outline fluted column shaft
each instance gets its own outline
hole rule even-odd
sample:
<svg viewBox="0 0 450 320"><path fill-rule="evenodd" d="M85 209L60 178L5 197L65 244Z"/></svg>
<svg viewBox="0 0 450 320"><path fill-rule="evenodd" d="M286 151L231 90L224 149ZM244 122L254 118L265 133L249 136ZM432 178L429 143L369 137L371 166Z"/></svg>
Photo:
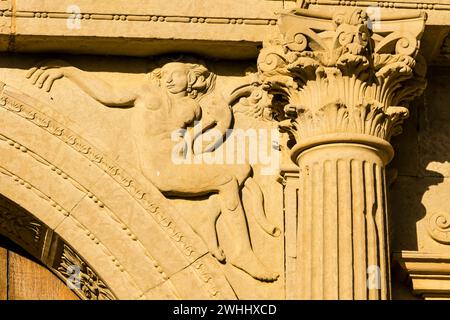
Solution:
<svg viewBox="0 0 450 320"><path fill-rule="evenodd" d="M389 299L389 253L387 236L385 161L377 148L361 144L347 143L333 143L316 146L301 152L297 158L300 172L298 228L298 247L299 295L300 299Z"/></svg>

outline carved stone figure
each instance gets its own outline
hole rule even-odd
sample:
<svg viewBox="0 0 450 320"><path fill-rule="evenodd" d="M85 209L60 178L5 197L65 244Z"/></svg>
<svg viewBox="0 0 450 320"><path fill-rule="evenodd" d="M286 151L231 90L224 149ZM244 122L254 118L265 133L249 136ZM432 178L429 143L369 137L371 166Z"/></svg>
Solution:
<svg viewBox="0 0 450 320"><path fill-rule="evenodd" d="M448 103L450 88L450 0L357 1L317 0L215 0L213 7L202 1L125 1L76 1L65 6L62 1L24 1L0 0L0 135L0 234L15 242L44 265L82 299L270 299L450 299L450 212L447 201L450 191L450 113ZM23 293L67 296L42 277L21 277L22 259L10 260L0 247L0 298L14 299ZM71 62L48 60L27 71L40 59L51 59L55 53ZM195 52L202 61L187 56L171 59L179 52ZM166 60L144 59L162 54ZM38 291L38 282L50 289Z"/></svg>
<svg viewBox="0 0 450 320"><path fill-rule="evenodd" d="M223 262L227 259L233 265L261 281L273 281L278 278L278 274L267 269L254 253L252 249L240 193L243 188L247 189L252 196L253 202L252 208L259 224L265 231L273 236L279 235L279 229L271 225L265 218L262 190L252 177L252 167L247 164L196 164L195 158L206 152L213 152L221 142L221 138L205 146L196 144L197 139L210 128L224 136L232 121L232 112L229 106L212 95L216 76L203 65L195 61L187 63L172 61L151 72L151 80L136 87L126 88L108 83L63 61L46 61L31 69L27 76L38 87L50 91L55 80L65 77L71 80L94 99L106 106L122 108L134 108L131 136L139 152L139 162L143 173L164 195L187 198L211 195L211 201L217 202L221 212L210 215L208 221L201 222L202 228L196 230L205 241L211 253L218 261ZM218 242L215 226L217 217L222 212L233 238L235 250L226 256ZM174 157L187 156L193 149L194 164L175 163ZM180 145L185 147L177 149Z"/></svg>

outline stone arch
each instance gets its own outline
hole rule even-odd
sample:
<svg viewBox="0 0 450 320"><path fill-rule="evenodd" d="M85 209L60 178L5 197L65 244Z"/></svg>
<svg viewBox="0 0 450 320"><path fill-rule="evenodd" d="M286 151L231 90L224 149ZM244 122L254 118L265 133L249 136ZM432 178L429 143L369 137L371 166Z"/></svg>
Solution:
<svg viewBox="0 0 450 320"><path fill-rule="evenodd" d="M220 265L210 255L202 242L174 211L160 192L149 182L140 177L131 175L78 134L68 120L30 96L3 84L0 99L0 194L9 200L9 215L15 219L21 215L23 222L13 225L0 211L0 232L13 239L34 255L62 278L68 277L61 263L81 264L84 281L98 280L96 289L102 289L103 296L91 297L80 289L77 293L83 298L154 299L192 298L197 299L235 299L235 294L222 273ZM29 234L23 240L19 234Z"/></svg>

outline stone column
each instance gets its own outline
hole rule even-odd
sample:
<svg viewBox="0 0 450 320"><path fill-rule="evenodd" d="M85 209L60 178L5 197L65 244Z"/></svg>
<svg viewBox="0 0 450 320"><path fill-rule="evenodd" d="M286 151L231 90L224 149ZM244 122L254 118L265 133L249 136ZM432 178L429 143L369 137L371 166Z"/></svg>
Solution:
<svg viewBox="0 0 450 320"><path fill-rule="evenodd" d="M299 154L297 160L300 170L300 201L299 226L298 267L301 286L300 298L305 299L386 299L388 295L388 247L386 239L386 213L384 167L388 159L382 148L347 141L328 143L324 140L324 144L313 147L305 146L305 150ZM373 273L373 291L368 288L368 271Z"/></svg>
<svg viewBox="0 0 450 320"><path fill-rule="evenodd" d="M385 167L395 154L389 142L392 135L400 133L402 121L408 116L407 103L422 92L425 86L424 76L426 68L418 54L419 40L424 28L425 16L419 13L406 16L377 16L382 19L374 21L361 9L337 13L332 16L312 11L299 9L280 15L280 38L267 42L261 52L258 62L259 71L266 90L272 95L273 108L280 122L280 129L290 136L290 157L299 168L298 188L299 192L296 216L297 232L295 237L286 237L286 248L292 248L292 238L296 241L296 266L286 277L286 283L296 284L295 293L286 296L304 299L390 299L390 277L386 195ZM286 217L284 221L293 221L293 217ZM285 210L286 214L293 210Z"/></svg>

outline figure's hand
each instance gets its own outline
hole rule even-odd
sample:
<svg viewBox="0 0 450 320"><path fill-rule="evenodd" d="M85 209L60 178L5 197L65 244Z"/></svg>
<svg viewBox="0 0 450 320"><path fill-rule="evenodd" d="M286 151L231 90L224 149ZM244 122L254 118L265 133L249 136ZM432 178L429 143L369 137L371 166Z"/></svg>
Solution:
<svg viewBox="0 0 450 320"><path fill-rule="evenodd" d="M71 65L65 61L61 60L47 60L38 64L34 67L29 70L26 76L27 80L29 78L33 85L35 85L44 90L50 92L54 82L59 79L65 76L68 69L71 68Z"/></svg>

